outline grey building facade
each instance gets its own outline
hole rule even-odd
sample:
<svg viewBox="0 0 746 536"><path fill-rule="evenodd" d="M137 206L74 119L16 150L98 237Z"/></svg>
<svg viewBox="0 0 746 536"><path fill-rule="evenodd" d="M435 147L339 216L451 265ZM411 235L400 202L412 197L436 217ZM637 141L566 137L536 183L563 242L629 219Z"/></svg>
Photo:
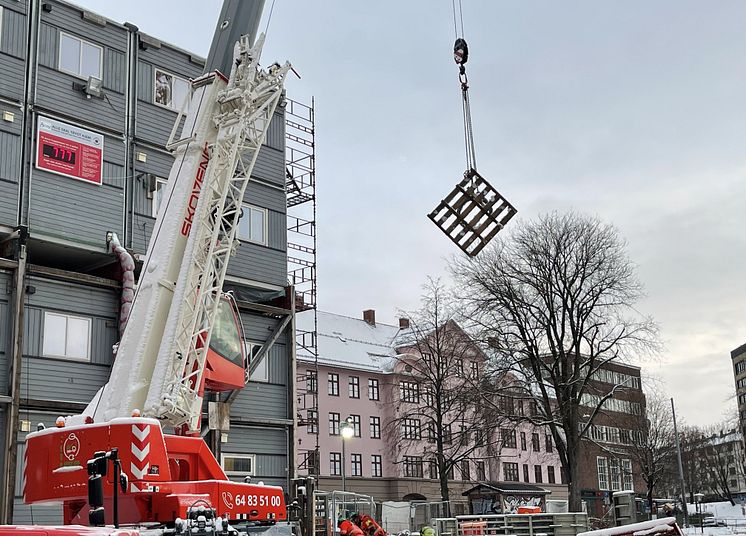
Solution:
<svg viewBox="0 0 746 536"><path fill-rule="evenodd" d="M22 505L23 436L40 422L51 425L57 416L79 412L107 380L113 358L112 345L117 342L121 287L119 262L107 249L107 233L116 233L140 266L146 252L162 192L173 159L165 147L189 78L203 74L204 59L140 32L133 24L119 24L60 0L0 0L0 285L0 429L5 447L0 450L0 466L5 475L15 468L15 477L0 490L4 505L12 497L14 522L61 523L60 507ZM294 336L288 274L284 107L279 107L247 188L244 208L255 228L245 230L235 257L230 262L226 284L237 296L248 350L265 358L248 386L232 399L230 430L210 432L209 441L233 479L250 474L257 480L285 486L294 472L293 433ZM40 166L42 158L73 159L50 152L40 134L46 121L76 132L92 133L102 141L100 166L78 161L77 178ZM91 76L101 81L101 92L85 92Z"/></svg>

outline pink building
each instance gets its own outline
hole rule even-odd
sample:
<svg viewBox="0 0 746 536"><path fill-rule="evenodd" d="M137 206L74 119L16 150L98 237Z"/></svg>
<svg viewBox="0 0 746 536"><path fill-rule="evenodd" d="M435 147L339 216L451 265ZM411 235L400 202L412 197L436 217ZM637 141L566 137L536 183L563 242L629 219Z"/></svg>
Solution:
<svg viewBox="0 0 746 536"><path fill-rule="evenodd" d="M432 457L428 455L433 443L432 433L416 418L403 420L402 416L429 402L427 394L421 392L411 366L407 366L407 358L417 358L412 348L400 343L409 326L405 318L396 326L376 323L374 311L368 310L361 319L318 311L318 360L301 348L297 351L298 461L299 473L317 475L320 489L340 489L343 463L347 490L372 495L379 501L421 499L440 501L439 481ZM535 483L550 491L552 499L566 499L567 492L561 481L559 460L544 431L507 424L504 429L483 440L484 447L476 448L449 473L451 500L463 500L461 493L481 481L501 482L506 481ZM310 331L313 326L313 311L297 314L297 329ZM343 440L339 426L345 421L351 423L354 436ZM468 361L459 365L467 374L476 372L478 364L473 365ZM414 439L403 448L400 440L402 432Z"/></svg>

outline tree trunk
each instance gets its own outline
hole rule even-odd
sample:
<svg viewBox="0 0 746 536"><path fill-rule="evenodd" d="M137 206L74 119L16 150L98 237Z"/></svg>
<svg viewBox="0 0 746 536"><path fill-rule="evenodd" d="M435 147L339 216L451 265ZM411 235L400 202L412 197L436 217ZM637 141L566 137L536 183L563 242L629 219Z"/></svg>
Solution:
<svg viewBox="0 0 746 536"><path fill-rule="evenodd" d="M652 518L652 516L656 514L656 511L654 507L653 494L653 486L649 484L648 485L647 494L647 498L649 510Z"/></svg>
<svg viewBox="0 0 746 536"><path fill-rule="evenodd" d="M445 507L445 513L444 511L446 517L451 517L451 508L449 498L448 475L444 465L442 472L441 470L439 477L441 499L444 503Z"/></svg>
<svg viewBox="0 0 746 536"><path fill-rule="evenodd" d="M579 453L579 449L568 444L567 460L569 465L568 476L569 498L568 507L570 512L582 512L582 503L580 489Z"/></svg>

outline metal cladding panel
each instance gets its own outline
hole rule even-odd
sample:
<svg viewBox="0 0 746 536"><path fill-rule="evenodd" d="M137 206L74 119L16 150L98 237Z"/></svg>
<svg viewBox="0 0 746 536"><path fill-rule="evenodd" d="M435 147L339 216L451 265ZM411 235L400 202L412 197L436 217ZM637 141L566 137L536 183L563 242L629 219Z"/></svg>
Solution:
<svg viewBox="0 0 746 536"><path fill-rule="evenodd" d="M24 59L26 52L26 18L24 14L9 8L4 7L2 11L2 26L0 30L0 52L13 56L20 59ZM16 2L15 8L19 7Z"/></svg>
<svg viewBox="0 0 746 536"><path fill-rule="evenodd" d="M14 227L18 221L18 184L0 178L0 225L4 225Z"/></svg>
<svg viewBox="0 0 746 536"><path fill-rule="evenodd" d="M284 419L288 418L287 401L287 390L285 386L267 384L256 382L249 382L244 388L232 404L232 410L234 417L239 416L243 419Z"/></svg>
<svg viewBox="0 0 746 536"><path fill-rule="evenodd" d="M167 179L174 161L174 157L168 152L164 150L155 150L151 148L136 146L134 150L136 154L143 153L146 155L146 162L135 161L136 173L148 173L153 174L163 179Z"/></svg>
<svg viewBox="0 0 746 536"><path fill-rule="evenodd" d="M105 161L104 160L102 170L102 180L103 184L120 189L124 188L126 173L124 166Z"/></svg>
<svg viewBox="0 0 746 536"><path fill-rule="evenodd" d="M185 78L193 78L201 75L204 70L204 62L202 59L164 43L159 48L146 43L146 48L139 51L139 59L144 62L149 63L169 72ZM198 59L198 63L193 62L190 58Z"/></svg>
<svg viewBox="0 0 746 536"><path fill-rule="evenodd" d="M252 171L252 176L282 187L284 188L285 184L285 156L284 151L270 148L264 144L260 150L254 167Z"/></svg>
<svg viewBox="0 0 746 536"><path fill-rule="evenodd" d="M116 289L101 288L88 285L59 281L38 276L32 276L30 282L35 288L35 293L27 295L27 304L32 307L65 311L81 315L96 316L113 320L115 324L118 320L119 310L120 291ZM116 324L112 329L116 330Z"/></svg>
<svg viewBox="0 0 746 536"><path fill-rule="evenodd" d="M159 145L164 147L167 142L177 116L177 112L171 110L148 102L138 101L137 106L137 116L135 128L136 135L139 139ZM184 120L182 119L181 125L183 126Z"/></svg>
<svg viewBox="0 0 746 536"><path fill-rule="evenodd" d="M227 444L223 445L222 451L226 453L230 452L239 453L263 454L274 455L284 455L287 451L287 441L285 429L238 425L233 425L229 431Z"/></svg>
<svg viewBox="0 0 746 536"><path fill-rule="evenodd" d="M284 151L285 147L285 126L284 109L281 112L275 113L266 134L265 144L269 147L277 150Z"/></svg>
<svg viewBox="0 0 746 536"><path fill-rule="evenodd" d="M30 190L29 228L32 234L37 233L105 249L106 233L111 231L122 235L124 203L123 189L105 185L98 186L38 170L34 170Z"/></svg>
<svg viewBox="0 0 746 536"><path fill-rule="evenodd" d="M125 123L125 100L123 95L110 91L106 93L108 98L86 98L85 93L73 89L72 83L84 82L79 78L50 68L40 67L38 71L37 102L37 107L53 110L57 114L63 114L108 130L122 131Z"/></svg>
<svg viewBox="0 0 746 536"><path fill-rule="evenodd" d="M24 357L21 386L23 395L31 399L44 400L53 400L69 402L88 403L95 395L99 388L108 381L110 370L108 366L93 365L87 362L69 361L55 359Z"/></svg>
<svg viewBox="0 0 746 536"><path fill-rule="evenodd" d="M135 214L133 217L132 246L134 252L142 255L146 254L148 243L154 227L155 219L150 217Z"/></svg>
<svg viewBox="0 0 746 536"><path fill-rule="evenodd" d="M287 251L279 250L246 242L239 246L228 267L228 275L254 280L265 283L283 286L287 285Z"/></svg>
<svg viewBox="0 0 746 536"><path fill-rule="evenodd" d="M8 301L4 299L0 301L0 392L4 393L8 393L8 356L11 349L11 343L10 336L12 332L9 311L10 311ZM3 276L0 274L0 282L3 282ZM5 428L0 428L1 431Z"/></svg>
<svg viewBox="0 0 746 536"><path fill-rule="evenodd" d="M259 183L255 180L251 180L248 185L245 193L244 202L285 214L287 210L287 203L285 191Z"/></svg>
<svg viewBox="0 0 746 536"><path fill-rule="evenodd" d="M50 24L59 28L66 32L99 45L125 52L127 48L127 30L123 27L106 20L103 25L82 18L84 10L68 4L51 2L52 8L50 12L41 11L41 17L42 23Z"/></svg>
<svg viewBox="0 0 746 536"><path fill-rule="evenodd" d="M18 0L0 0L0 6L17 10L25 15L27 6L26 7L27 2L21 2Z"/></svg>
<svg viewBox="0 0 746 536"><path fill-rule="evenodd" d="M104 88L123 94L126 88L126 54L109 48L104 49L103 68L103 84Z"/></svg>
<svg viewBox="0 0 746 536"><path fill-rule="evenodd" d="M39 64L53 69L57 69L58 59L58 30L53 26L46 24L39 25L39 35L38 62Z"/></svg>
<svg viewBox="0 0 746 536"><path fill-rule="evenodd" d="M275 249L286 250L287 248L287 219L286 214L270 210L268 213L268 246Z"/></svg>
<svg viewBox="0 0 746 536"><path fill-rule="evenodd" d="M0 77L0 95L7 98L20 101L23 96L24 82L24 61L16 58L0 53L0 70L3 74Z"/></svg>

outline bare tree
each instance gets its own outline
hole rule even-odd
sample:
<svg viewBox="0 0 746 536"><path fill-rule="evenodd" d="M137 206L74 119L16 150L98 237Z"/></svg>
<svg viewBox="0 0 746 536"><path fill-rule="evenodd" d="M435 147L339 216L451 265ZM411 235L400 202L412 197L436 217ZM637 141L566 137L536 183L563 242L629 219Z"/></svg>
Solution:
<svg viewBox="0 0 746 536"><path fill-rule="evenodd" d="M425 286L420 308L417 312L405 315L410 325L397 339L397 355L394 366L398 383L399 407L394 419L389 424L391 437L395 437L395 448L404 458L406 476L422 476L424 461L435 464L440 486L441 501L449 501L449 478L456 470L460 471L463 480L470 480L472 470L471 461L479 457L495 427L494 419L481 411L480 398L477 393L485 356L476 344L456 322L453 301L440 281L429 279Z"/></svg>
<svg viewBox="0 0 746 536"><path fill-rule="evenodd" d="M635 432L632 436L632 444L627 450L640 468L642 477L645 482L647 490L647 500L651 512L655 513L654 493L662 482L675 480L676 450L671 407L667 399L648 393L646 401L646 412L638 416Z"/></svg>
<svg viewBox="0 0 746 536"><path fill-rule="evenodd" d="M519 224L508 239L500 241L476 258L459 257L452 266L470 325L491 348L494 368L501 375L508 369L538 400L538 412L530 421L550 428L569 486L570 508L580 509L580 441L589 431L594 419L608 399L614 396L617 385L591 400L585 395L604 367L635 352L650 352L656 348L657 328L652 320L641 316L633 307L643 294L633 265L627 256L625 246L614 228L594 218L573 213L563 214L552 213L532 222Z"/></svg>

